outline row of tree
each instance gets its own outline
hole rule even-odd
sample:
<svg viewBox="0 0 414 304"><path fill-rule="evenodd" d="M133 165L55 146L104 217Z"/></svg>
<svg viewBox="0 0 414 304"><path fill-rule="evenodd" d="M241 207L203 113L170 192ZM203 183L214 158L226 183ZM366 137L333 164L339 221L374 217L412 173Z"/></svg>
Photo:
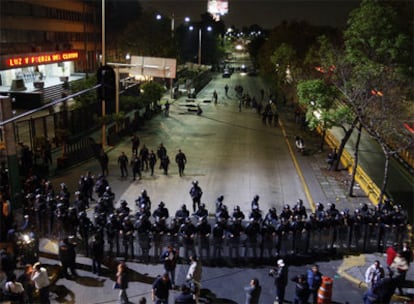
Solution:
<svg viewBox="0 0 414 304"><path fill-rule="evenodd" d="M319 128L324 136L327 130L333 127L340 127L345 131L338 150L339 160L344 147L354 130L359 133L355 148L353 181L358 163L358 146L362 128L378 142L382 149L385 157L384 176L380 191L379 203L383 200L388 179L389 162L391 157L413 147L414 135L404 126L404 122L412 122L413 112L413 61L412 3L368 0L363 0L359 8L351 12L346 29L342 32L331 28L315 27L303 22L283 23L272 31L268 40L261 42L257 57L262 73L273 76L280 91L293 90L298 97L300 105L306 110L306 121L311 129ZM353 182L350 187L350 195L352 195ZM323 149L323 137L320 148Z"/></svg>

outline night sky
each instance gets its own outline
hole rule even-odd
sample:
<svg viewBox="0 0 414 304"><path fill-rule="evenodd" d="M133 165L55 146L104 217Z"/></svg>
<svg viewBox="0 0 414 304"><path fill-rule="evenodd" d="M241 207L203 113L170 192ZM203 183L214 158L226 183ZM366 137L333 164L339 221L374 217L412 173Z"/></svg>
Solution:
<svg viewBox="0 0 414 304"><path fill-rule="evenodd" d="M336 26L341 28L345 27L347 18L350 11L359 6L360 1L354 0L324 0L320 1L302 0L229 0L229 14L223 17L224 22L228 27L233 25L240 29L244 26L248 26L252 24L257 24L267 29L271 29L282 21L286 20L290 21L294 20L299 21L304 20L315 25L325 25ZM147 11L151 8L158 12L169 16L174 14L177 25L181 23L185 16L189 16L193 20L200 20L199 16L207 11L207 0L141 0L142 7Z"/></svg>

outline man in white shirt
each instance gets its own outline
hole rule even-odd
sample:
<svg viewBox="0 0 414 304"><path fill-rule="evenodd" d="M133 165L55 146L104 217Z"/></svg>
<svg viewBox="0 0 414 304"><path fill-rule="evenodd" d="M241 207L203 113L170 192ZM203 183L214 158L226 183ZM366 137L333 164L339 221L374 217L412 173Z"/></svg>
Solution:
<svg viewBox="0 0 414 304"><path fill-rule="evenodd" d="M41 304L50 304L49 295L49 287L50 283L47 271L43 266L42 268L39 262L38 262L34 264L33 269L32 277L31 278L35 285L35 286L39 291L39 300Z"/></svg>
<svg viewBox="0 0 414 304"><path fill-rule="evenodd" d="M378 281L384 277L384 270L379 261L377 259L372 265L368 267L365 273L365 281L369 289L371 289Z"/></svg>
<svg viewBox="0 0 414 304"><path fill-rule="evenodd" d="M197 257L193 255L191 256L190 257L190 266L189 268L186 276L186 280L190 282L190 284L194 286L193 291L194 291L196 303L198 303L198 300L200 292L201 286L202 270L202 266L200 261L198 261Z"/></svg>

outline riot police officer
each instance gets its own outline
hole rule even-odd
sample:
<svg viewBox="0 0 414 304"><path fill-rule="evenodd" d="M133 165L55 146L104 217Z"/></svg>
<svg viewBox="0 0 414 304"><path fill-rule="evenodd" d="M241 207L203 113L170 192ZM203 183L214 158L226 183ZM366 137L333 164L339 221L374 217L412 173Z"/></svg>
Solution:
<svg viewBox="0 0 414 304"><path fill-rule="evenodd" d="M244 229L244 233L245 233L247 237L245 245L245 249L244 256L246 259L248 255L248 249L250 248L252 251L252 256L253 258L257 258L257 249L256 251L258 240L258 236L260 232L260 226L257 219L253 218L251 218L249 223L248 223Z"/></svg>
<svg viewBox="0 0 414 304"><path fill-rule="evenodd" d="M204 218L202 217L207 217L208 215L208 209L207 211L206 207L204 203L201 203L198 209L193 215L197 217L199 219Z"/></svg>
<svg viewBox="0 0 414 304"><path fill-rule="evenodd" d="M189 217L185 217L185 222L181 225L180 230L180 235L184 249L184 254L186 258L188 258L192 255L196 255L195 248L194 240L197 232L196 228ZM191 254L190 253L191 250Z"/></svg>
<svg viewBox="0 0 414 304"><path fill-rule="evenodd" d="M120 206L116 211L117 214L120 220L123 221L124 218L129 216L131 211L126 200L121 200L120 202Z"/></svg>
<svg viewBox="0 0 414 304"><path fill-rule="evenodd" d="M241 235L244 229L243 228L241 220L237 219L233 219L231 224L229 225L228 230L229 251L229 254L230 258L234 258L239 259L240 255L240 243ZM235 255L232 255L234 251Z"/></svg>
<svg viewBox="0 0 414 304"><path fill-rule="evenodd" d="M199 209L203 192L201 188L198 184L198 181L196 180L192 182L192 186L189 192L193 202L193 212L196 212L197 209Z"/></svg>
<svg viewBox="0 0 414 304"><path fill-rule="evenodd" d="M135 223L135 228L137 232L138 243L141 250L141 258L143 262L148 263L149 261L149 254L151 239L151 235L150 235L152 227L152 225L147 216L144 214L139 217Z"/></svg>
<svg viewBox="0 0 414 304"><path fill-rule="evenodd" d="M200 218L199 222L196 227L198 239L198 242L199 256L204 258L206 259L210 259L210 242L211 226L208 222L207 218L205 217L201 217L203 218ZM203 256L203 255L203 251L205 251L207 255Z"/></svg>
<svg viewBox="0 0 414 304"><path fill-rule="evenodd" d="M131 258L134 258L134 226L129 217L126 217L122 223L120 234L121 234L124 248L124 256L125 260L128 260L128 254L129 248L131 253Z"/></svg>
<svg viewBox="0 0 414 304"><path fill-rule="evenodd" d="M223 246L226 235L225 236L226 228L226 224L225 220L221 220L221 221L217 220L212 230L213 251L213 258L216 259L220 259L222 255Z"/></svg>
<svg viewBox="0 0 414 304"><path fill-rule="evenodd" d="M141 194L135 201L137 206L142 207L140 206L144 205L146 210L150 210L151 208L151 201L149 196L148 195L147 191L144 188L141 192Z"/></svg>
<svg viewBox="0 0 414 304"><path fill-rule="evenodd" d="M184 224L187 218L189 218L189 212L185 204L183 204L180 209L176 211L175 217L179 224L180 225Z"/></svg>
<svg viewBox="0 0 414 304"><path fill-rule="evenodd" d="M245 218L245 216L243 212L241 211L239 206L238 205L234 207L233 212L231 217L234 219L244 220Z"/></svg>
<svg viewBox="0 0 414 304"><path fill-rule="evenodd" d="M108 218L105 228L107 239L107 240L109 247L109 255L112 256L114 248L114 244L115 246L116 252L116 256L119 256L120 251L119 246L119 236L121 228L122 228L121 223L117 215L113 213L111 213Z"/></svg>
<svg viewBox="0 0 414 304"><path fill-rule="evenodd" d="M155 219L156 218L167 220L169 217L169 211L165 206L165 204L162 200L158 205L157 209L154 210L152 215Z"/></svg>
<svg viewBox="0 0 414 304"><path fill-rule="evenodd" d="M82 211L78 214L79 218L79 234L81 238L82 242L82 247L84 248L86 256L89 257L89 238L90 230L91 232L93 226L91 221L87 215L85 211Z"/></svg>

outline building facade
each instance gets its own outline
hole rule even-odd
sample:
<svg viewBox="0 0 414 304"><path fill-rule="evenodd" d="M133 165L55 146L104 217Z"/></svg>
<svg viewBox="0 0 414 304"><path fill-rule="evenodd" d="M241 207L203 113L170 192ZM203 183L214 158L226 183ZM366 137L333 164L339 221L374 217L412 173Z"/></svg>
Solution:
<svg viewBox="0 0 414 304"><path fill-rule="evenodd" d="M72 0L1 0L0 5L0 93L17 91L29 94L35 92L39 93L60 81L66 82L76 80L73 76L88 72L95 72L99 64L99 57L101 53L101 16L100 1Z"/></svg>

